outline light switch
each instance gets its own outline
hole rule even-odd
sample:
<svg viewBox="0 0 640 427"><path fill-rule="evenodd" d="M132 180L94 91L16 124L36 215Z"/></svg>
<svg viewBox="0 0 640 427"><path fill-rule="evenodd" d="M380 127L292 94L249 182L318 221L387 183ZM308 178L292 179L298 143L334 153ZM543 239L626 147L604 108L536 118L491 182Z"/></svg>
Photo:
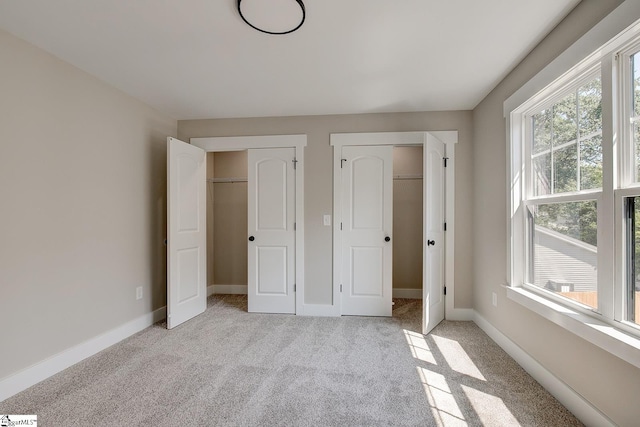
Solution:
<svg viewBox="0 0 640 427"><path fill-rule="evenodd" d="M330 226L331 224L331 215L323 215L323 225L326 226Z"/></svg>

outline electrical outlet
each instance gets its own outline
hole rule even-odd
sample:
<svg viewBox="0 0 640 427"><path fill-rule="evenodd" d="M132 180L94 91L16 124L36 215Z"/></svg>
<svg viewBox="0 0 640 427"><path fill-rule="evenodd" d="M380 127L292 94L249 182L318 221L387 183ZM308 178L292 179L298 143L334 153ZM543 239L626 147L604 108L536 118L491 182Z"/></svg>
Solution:
<svg viewBox="0 0 640 427"><path fill-rule="evenodd" d="M143 295L143 289L141 286L136 288L136 300L138 300L142 299Z"/></svg>
<svg viewBox="0 0 640 427"><path fill-rule="evenodd" d="M492 292L492 303L494 307L497 307L497 294L494 292Z"/></svg>

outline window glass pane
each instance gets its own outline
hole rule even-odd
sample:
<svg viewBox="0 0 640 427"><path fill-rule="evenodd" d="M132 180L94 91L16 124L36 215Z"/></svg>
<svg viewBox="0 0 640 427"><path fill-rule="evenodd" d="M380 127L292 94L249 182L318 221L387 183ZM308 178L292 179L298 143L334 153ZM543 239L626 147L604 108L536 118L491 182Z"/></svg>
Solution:
<svg viewBox="0 0 640 427"><path fill-rule="evenodd" d="M552 122L551 117L552 109L546 109L532 117L533 135L532 153L537 154L543 151L551 149L551 126Z"/></svg>
<svg viewBox="0 0 640 427"><path fill-rule="evenodd" d="M578 191L577 182L577 145L575 143L561 149L554 151L553 160L554 185L553 190L554 193L558 193L574 191Z"/></svg>
<svg viewBox="0 0 640 427"><path fill-rule="evenodd" d="M571 93L553 106L553 145L557 146L567 142L575 140L577 136L576 107L576 93Z"/></svg>
<svg viewBox="0 0 640 427"><path fill-rule="evenodd" d="M636 171L636 181L640 181L640 123L636 122L633 129L635 154L634 158Z"/></svg>
<svg viewBox="0 0 640 427"><path fill-rule="evenodd" d="M631 56L631 64L633 77L633 104L634 116L640 116L640 52L639 52Z"/></svg>
<svg viewBox="0 0 640 427"><path fill-rule="evenodd" d="M580 141L580 189L594 189L602 187L602 138L599 134L591 138Z"/></svg>
<svg viewBox="0 0 640 427"><path fill-rule="evenodd" d="M542 195L551 194L551 153L546 154L542 154L534 158L532 164L532 172L534 180L534 194L537 196Z"/></svg>
<svg viewBox="0 0 640 427"><path fill-rule="evenodd" d="M632 82L631 81L632 91L632 106L633 110L631 114L631 118L633 123L633 147L634 151L633 158L636 173L635 176L635 181L640 182L640 133L639 124L637 120L640 119L640 52L631 56Z"/></svg>
<svg viewBox="0 0 640 427"><path fill-rule="evenodd" d="M626 320L640 324L640 197L632 197L627 199L628 213L627 223L629 228L627 231L631 241L627 246L628 251L627 256L630 268L627 283L627 288L626 295L627 301Z"/></svg>
<svg viewBox="0 0 640 427"><path fill-rule="evenodd" d="M595 133L601 134L602 128L602 109L601 82L599 77L578 88L579 116L579 128L581 138L589 138Z"/></svg>
<svg viewBox="0 0 640 427"><path fill-rule="evenodd" d="M583 201L540 205L531 207L533 224L528 228L533 235L529 240L531 243L528 269L534 285L597 309L597 207L595 201Z"/></svg>

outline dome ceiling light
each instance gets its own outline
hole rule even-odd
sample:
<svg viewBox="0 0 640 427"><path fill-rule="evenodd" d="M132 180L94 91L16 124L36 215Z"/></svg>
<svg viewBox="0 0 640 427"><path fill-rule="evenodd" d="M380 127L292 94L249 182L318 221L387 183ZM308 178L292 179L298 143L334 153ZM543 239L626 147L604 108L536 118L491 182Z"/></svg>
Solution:
<svg viewBox="0 0 640 427"><path fill-rule="evenodd" d="M240 16L246 24L258 31L272 35L280 35L289 34L297 30L303 25L306 15L305 7L302 0L237 0L237 8Z"/></svg>

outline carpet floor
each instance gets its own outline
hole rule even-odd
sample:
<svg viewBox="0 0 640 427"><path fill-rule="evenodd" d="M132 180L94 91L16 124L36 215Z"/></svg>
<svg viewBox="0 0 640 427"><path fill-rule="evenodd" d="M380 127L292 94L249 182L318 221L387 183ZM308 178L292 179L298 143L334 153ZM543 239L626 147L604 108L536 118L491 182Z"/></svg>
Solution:
<svg viewBox="0 0 640 427"><path fill-rule="evenodd" d="M352 317L327 318L246 313L246 296L218 295L209 297L207 312L170 331L164 323L159 323L0 403L0 414L36 414L41 426L100 426L104 425L199 426L577 426L581 423L531 377L472 322L443 322L426 337L420 334L421 300L396 299L392 318Z"/></svg>

